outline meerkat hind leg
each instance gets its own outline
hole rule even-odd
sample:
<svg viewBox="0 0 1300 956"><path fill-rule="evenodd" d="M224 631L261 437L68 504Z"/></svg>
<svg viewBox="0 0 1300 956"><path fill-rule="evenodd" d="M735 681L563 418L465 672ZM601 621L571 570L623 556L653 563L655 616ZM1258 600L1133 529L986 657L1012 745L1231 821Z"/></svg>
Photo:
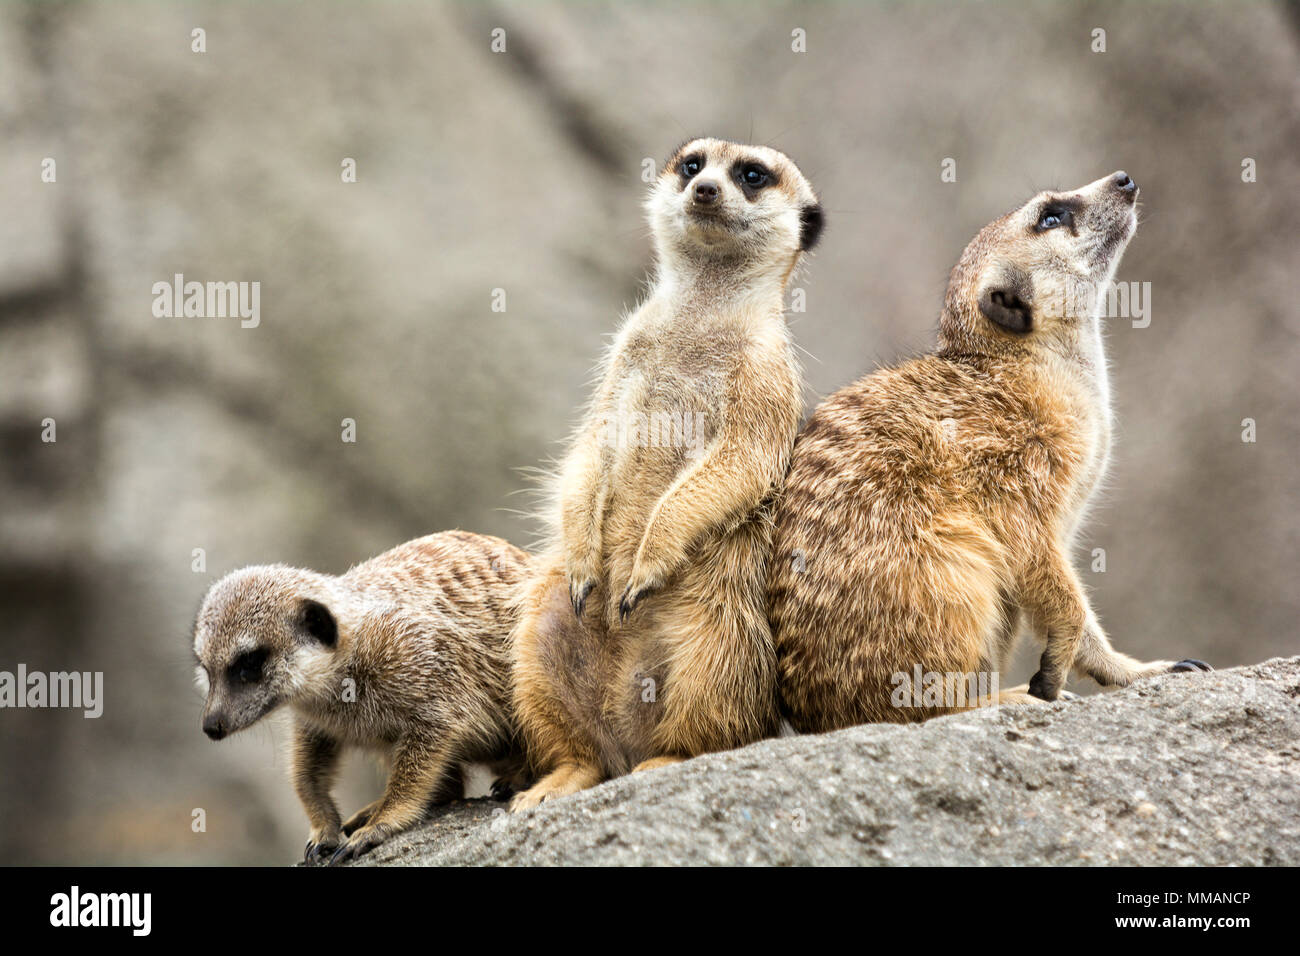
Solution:
<svg viewBox="0 0 1300 956"><path fill-rule="evenodd" d="M1084 673L1103 686L1125 686L1140 678L1175 672L1212 670L1209 665L1197 660L1141 662L1113 649L1089 604L1076 574L1064 555L1054 551L1028 583L1025 598L1031 617L1047 637L1038 672L1031 678L1029 693L1047 700L1057 700L1066 677L1072 672Z"/></svg>

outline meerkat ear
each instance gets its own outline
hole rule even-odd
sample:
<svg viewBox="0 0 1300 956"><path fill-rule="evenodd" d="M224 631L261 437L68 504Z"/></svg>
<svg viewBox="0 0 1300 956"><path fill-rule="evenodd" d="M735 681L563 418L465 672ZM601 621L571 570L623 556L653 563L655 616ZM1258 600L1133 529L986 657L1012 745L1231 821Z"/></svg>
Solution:
<svg viewBox="0 0 1300 956"><path fill-rule="evenodd" d="M825 219L824 212L820 203L813 203L803 206L800 213L801 232L800 237L800 251L809 252L817 243L823 230Z"/></svg>
<svg viewBox="0 0 1300 956"><path fill-rule="evenodd" d="M1033 329L1033 295L1032 280L1025 271L1013 267L1005 270L998 280L988 285L979 297L979 310L993 323L1014 334L1024 335Z"/></svg>
<svg viewBox="0 0 1300 956"><path fill-rule="evenodd" d="M305 600L302 605L300 615L302 625L309 635L323 645L329 647L335 646L337 639L337 625L334 617L326 606L313 600Z"/></svg>

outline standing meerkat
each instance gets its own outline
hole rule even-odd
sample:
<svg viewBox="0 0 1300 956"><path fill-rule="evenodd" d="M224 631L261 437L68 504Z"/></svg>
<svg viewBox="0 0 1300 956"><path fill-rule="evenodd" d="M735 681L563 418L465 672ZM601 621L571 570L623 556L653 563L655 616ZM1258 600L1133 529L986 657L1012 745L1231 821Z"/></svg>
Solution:
<svg viewBox="0 0 1300 956"><path fill-rule="evenodd" d="M551 549L528 581L514 641L515 703L522 731L540 780L512 804L515 811L594 785L604 778L758 740L776 730L775 659L764 607L765 562L770 543L770 503L785 473L802 410L801 374L784 316L784 294L791 275L822 230L822 207L808 182L790 158L774 149L699 138L681 146L664 167L646 203L657 258L654 281L643 304L624 322L603 362L601 382L558 476Z"/></svg>
<svg viewBox="0 0 1300 956"><path fill-rule="evenodd" d="M1071 670L1109 686L1172 670L1209 669L1199 661L1143 663L1113 650L1090 607L1069 556L1088 503L1106 467L1112 429L1109 390L1099 317L1101 300L1136 225L1136 184L1119 171L1070 193L1046 192L984 228L966 249L950 278L935 353L869 375L823 402L800 434L779 506L769 576L769 610L778 657L782 709L799 731L817 732L865 722L914 720L992 700L954 700L913 710L893 705L901 674L986 675L1006 667L1023 613L1046 649L1029 687L1000 692L997 701L1056 700Z"/></svg>
<svg viewBox="0 0 1300 956"><path fill-rule="evenodd" d="M421 819L428 804L461 797L460 762L523 763L509 711L509 633L517 618L518 589L529 565L528 555L499 538L454 531L423 537L388 551L337 577L280 565L244 568L214 583L198 612L193 644L200 684L207 693L201 728L214 741L247 727L284 704L294 712L293 781L312 826L304 857L308 863L341 862L361 855ZM391 768L384 796L343 822L329 791L345 746L374 750L388 757Z"/></svg>

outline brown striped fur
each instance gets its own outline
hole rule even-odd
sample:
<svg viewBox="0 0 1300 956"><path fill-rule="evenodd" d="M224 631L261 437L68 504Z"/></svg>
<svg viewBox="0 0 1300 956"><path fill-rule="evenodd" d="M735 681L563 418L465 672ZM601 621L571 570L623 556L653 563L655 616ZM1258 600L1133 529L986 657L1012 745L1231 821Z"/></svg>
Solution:
<svg viewBox="0 0 1300 956"><path fill-rule="evenodd" d="M531 757L542 779L512 804L516 811L593 785L605 778L751 742L776 730L775 659L765 612L764 584L772 497L785 473L801 410L801 379L783 312L786 283L821 227L818 199L792 160L775 150L707 139L686 143L664 167L647 205L656 247L657 275L646 299L622 326L604 362L599 389L558 475L550 545L527 586L515 642L515 700ZM703 424L698 444L619 441L610 428L675 414ZM741 175L755 163L771 175L760 189L747 189Z"/></svg>
<svg viewBox="0 0 1300 956"><path fill-rule="evenodd" d="M1006 667L1022 616L1045 646L1039 670L1029 686L1001 692L1001 703L1056 698L1071 670L1111 686L1181 667L1168 661L1140 662L1112 650L1071 564L1070 551L1110 451L1111 413L1099 318L1087 292L1110 280L1136 224L1135 189L1120 172L1070 193L1045 193L986 227L970 244L951 275L935 353L872 374L833 395L818 407L798 437L777 520L769 578L769 610L779 661L779 688L784 713L800 732L822 731L864 722L919 720L955 707L899 708L891 700L899 673L986 674ZM1068 224L1040 230L1044 210L1062 203L1073 210ZM1083 308L1066 308L1068 291Z"/></svg>
<svg viewBox="0 0 1300 956"><path fill-rule="evenodd" d="M523 763L509 706L509 633L517 619L518 590L530 560L524 552L497 538L452 530L411 541L363 563L337 577L280 565L244 568L214 583L200 609L193 637L201 684L207 686L204 727L215 739L245 728L280 706L289 705L294 717L293 780L312 827L306 857L315 863L334 853L335 862L357 856L419 820L430 803L461 796L461 761L495 761L506 768ZM346 747L364 748L388 757L391 770L384 796L343 823L329 792L341 755ZM240 678L241 654L265 653L258 680Z"/></svg>

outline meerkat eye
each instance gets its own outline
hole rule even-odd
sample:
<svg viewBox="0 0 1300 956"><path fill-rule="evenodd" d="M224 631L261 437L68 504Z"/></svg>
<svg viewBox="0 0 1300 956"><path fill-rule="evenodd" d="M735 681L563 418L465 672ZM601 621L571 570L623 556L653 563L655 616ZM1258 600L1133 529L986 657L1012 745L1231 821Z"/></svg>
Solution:
<svg viewBox="0 0 1300 956"><path fill-rule="evenodd" d="M681 163L680 172L683 177L689 180L698 174L702 168L702 161L697 157L689 157Z"/></svg>
<svg viewBox="0 0 1300 956"><path fill-rule="evenodd" d="M741 178L745 185L757 189L767 184L770 176L769 172L762 166L758 164L751 163L746 165L741 168Z"/></svg>
<svg viewBox="0 0 1300 956"><path fill-rule="evenodd" d="M1049 205L1042 210L1040 217L1035 227L1035 231L1041 232L1050 230L1063 225L1069 225L1072 221L1072 214L1070 210L1064 207L1055 205Z"/></svg>
<svg viewBox="0 0 1300 956"><path fill-rule="evenodd" d="M228 672L231 681L244 684L258 683L262 678L264 667L267 657L267 652L261 648L240 654L229 667Z"/></svg>

